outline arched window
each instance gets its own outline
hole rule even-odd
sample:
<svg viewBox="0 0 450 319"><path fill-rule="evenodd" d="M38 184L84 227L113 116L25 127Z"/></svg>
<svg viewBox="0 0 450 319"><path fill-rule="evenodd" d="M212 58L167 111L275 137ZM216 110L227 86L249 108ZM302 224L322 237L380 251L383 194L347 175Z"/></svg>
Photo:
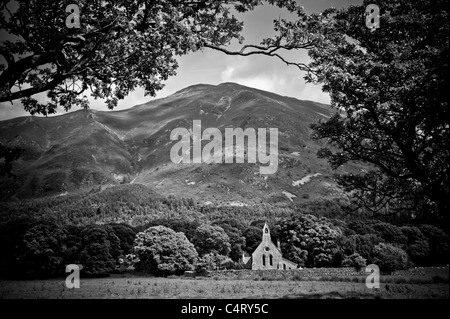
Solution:
<svg viewBox="0 0 450 319"><path fill-rule="evenodd" d="M262 262L263 266L266 266L266 256L264 255L262 255Z"/></svg>
<svg viewBox="0 0 450 319"><path fill-rule="evenodd" d="M269 257L269 262L270 266L273 266L273 257L271 254Z"/></svg>
<svg viewBox="0 0 450 319"><path fill-rule="evenodd" d="M283 264L283 269L286 270L286 264Z"/></svg>

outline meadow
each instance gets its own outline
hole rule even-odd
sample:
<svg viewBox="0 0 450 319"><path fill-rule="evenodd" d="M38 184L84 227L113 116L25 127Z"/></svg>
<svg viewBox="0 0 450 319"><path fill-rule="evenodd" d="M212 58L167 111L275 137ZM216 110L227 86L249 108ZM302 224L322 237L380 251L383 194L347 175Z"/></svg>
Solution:
<svg viewBox="0 0 450 319"><path fill-rule="evenodd" d="M347 277L327 276L312 278L297 277L296 280L231 280L214 277L207 278L203 277L192 278L176 277L163 278L159 277L114 275L110 277L100 278L81 278L79 289L69 289L65 287L65 278L41 280L6 280L0 281L0 299L7 299L95 299L99 298L104 299L157 299L210 298L219 299L223 298L236 299L254 298L269 299L285 298L344 299L350 298L355 299L449 299L449 286L448 277L434 276L413 277L397 276L382 276L379 290L366 288L364 276L351 276Z"/></svg>

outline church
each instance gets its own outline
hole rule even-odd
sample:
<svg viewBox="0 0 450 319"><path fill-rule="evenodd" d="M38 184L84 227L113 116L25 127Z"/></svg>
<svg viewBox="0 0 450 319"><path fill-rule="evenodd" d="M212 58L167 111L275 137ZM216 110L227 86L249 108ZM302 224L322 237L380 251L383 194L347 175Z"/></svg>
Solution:
<svg viewBox="0 0 450 319"><path fill-rule="evenodd" d="M279 240L275 246L271 239L269 227L266 222L263 228L262 241L252 254L251 256L250 256L244 252L242 258L241 262L244 266L246 268L254 270L275 269L297 269L297 265L293 262L286 259L282 257L282 255Z"/></svg>

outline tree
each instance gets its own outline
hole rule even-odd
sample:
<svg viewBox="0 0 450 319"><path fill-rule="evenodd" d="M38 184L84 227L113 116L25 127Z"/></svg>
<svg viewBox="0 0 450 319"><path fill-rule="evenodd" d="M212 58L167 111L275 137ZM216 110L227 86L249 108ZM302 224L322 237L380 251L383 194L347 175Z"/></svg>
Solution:
<svg viewBox="0 0 450 319"><path fill-rule="evenodd" d="M83 228L80 235L82 243L82 248L79 254L79 261L83 266L82 272L88 275L105 275L114 271L118 263L118 259L121 254L119 238L115 235L113 230L110 226L88 225Z"/></svg>
<svg viewBox="0 0 450 319"><path fill-rule="evenodd" d="M64 253L64 259L67 264L75 264L80 263L79 259L80 255L79 255L83 247L83 244L81 235L82 231L82 227L72 225L68 225L65 227L66 235L66 245L67 247Z"/></svg>
<svg viewBox="0 0 450 319"><path fill-rule="evenodd" d="M206 224L202 224L196 229L192 242L195 246L199 255L202 255L210 253L216 253L222 255L227 256L230 251L230 241L228 236L225 232L222 227Z"/></svg>
<svg viewBox="0 0 450 319"><path fill-rule="evenodd" d="M23 153L23 149L16 148L7 146L0 142L0 159L4 158L3 165L0 166L0 176L2 175L6 175L9 177L15 177L15 176L12 172L12 162L18 159Z"/></svg>
<svg viewBox="0 0 450 319"><path fill-rule="evenodd" d="M407 237L405 236L400 228L392 224L383 222L380 222L373 225L372 228L373 229L375 234L376 234L382 238L384 242L386 242L402 247L407 244Z"/></svg>
<svg viewBox="0 0 450 319"><path fill-rule="evenodd" d="M246 244L246 240L242 233L245 228L243 224L233 219L224 219L214 222L213 224L218 226L224 229L225 233L228 235L230 244L230 251L229 255L232 260L237 261L242 257L243 249Z"/></svg>
<svg viewBox="0 0 450 319"><path fill-rule="evenodd" d="M382 242L382 238L374 234L366 234L362 235L358 234L354 234L356 235L346 236L341 238L338 242L338 246L345 256L356 254L362 256L362 258L366 259L368 263L372 263L375 256L375 246Z"/></svg>
<svg viewBox="0 0 450 319"><path fill-rule="evenodd" d="M334 256L338 249L337 242L342 235L341 229L335 227L325 218L318 218L312 215L301 214L282 221L279 226L279 236L281 244L281 248L284 256L300 265L304 266L313 267L330 266L333 262Z"/></svg>
<svg viewBox="0 0 450 319"><path fill-rule="evenodd" d="M428 239L430 254L428 262L431 263L444 263L448 264L450 260L450 253L449 236L442 230L435 226L431 225L420 225L419 228L422 234Z"/></svg>
<svg viewBox="0 0 450 319"><path fill-rule="evenodd" d="M21 270L18 266L18 258L23 251L18 247L23 247L23 240L24 236L29 230L38 225L36 221L29 217L23 217L11 220L0 225L0 246L2 249L2 257L0 260L0 274L7 277L22 276Z"/></svg>
<svg viewBox="0 0 450 319"><path fill-rule="evenodd" d="M366 266L366 259L357 253L355 253L345 257L342 262L342 266L347 267L352 267L359 271L362 268Z"/></svg>
<svg viewBox="0 0 450 319"><path fill-rule="evenodd" d="M430 252L428 240L417 227L413 226L402 226L401 230L407 239L407 243L404 248L413 262L416 264L423 264L429 256Z"/></svg>
<svg viewBox="0 0 450 319"><path fill-rule="evenodd" d="M109 226L113 229L114 233L118 238L120 242L120 248L122 251L123 255L125 255L131 253L133 249L134 241L136 235L136 231L130 226L125 224L110 224Z"/></svg>
<svg viewBox="0 0 450 319"><path fill-rule="evenodd" d="M246 246L246 247L245 251L251 255L261 242L262 236L262 228L257 227L253 226L249 226L244 232L243 234L245 238Z"/></svg>
<svg viewBox="0 0 450 319"><path fill-rule="evenodd" d="M55 276L63 273L65 268L63 257L66 246L65 242L66 238L66 233L63 228L53 223L42 223L31 228L24 235L22 243L19 248L18 264L24 273L22 275L41 276Z"/></svg>
<svg viewBox="0 0 450 319"><path fill-rule="evenodd" d="M447 2L443 0L410 1L406 0L370 0L360 5L338 10L329 10L323 14L323 39L310 49L309 54L313 61L309 66L312 70L306 77L308 81L323 84L323 90L330 93L332 106L338 111L327 120L312 125L315 139L326 139L330 144L318 152L319 157L327 158L332 166L336 168L350 161L362 161L369 165L367 170L357 174L344 174L339 177L339 182L346 191L352 191L359 206L367 208L376 213L419 212L423 211L434 214L447 220L450 209L450 133L450 120L447 93L448 88L449 28ZM367 4L375 3L381 10L380 27L374 31L366 27L363 15Z"/></svg>
<svg viewBox="0 0 450 319"><path fill-rule="evenodd" d="M235 264L229 257L215 253L208 253L199 258L195 265L195 269L197 273L201 273L205 271L222 269L233 268Z"/></svg>
<svg viewBox="0 0 450 319"><path fill-rule="evenodd" d="M261 1L247 0L158 1L140 0L127 1L121 0L77 0L80 24L76 25L66 8L70 1L60 0L20 0L13 2L1 0L0 27L10 35L0 45L0 54L5 58L0 61L0 102L21 99L26 111L46 115L54 112L59 104L67 110L75 105L88 108L87 91L95 98L105 98L108 107L112 108L131 91L141 85L147 94L152 95L163 87L162 81L175 74L177 66L175 56L198 50L206 45L213 46L222 46L234 39L243 40L240 34L243 24L229 12L232 7L241 12L253 9ZM31 95L46 91L50 102L41 104ZM269 3L282 6L296 1L268 0Z"/></svg>
<svg viewBox="0 0 450 319"><path fill-rule="evenodd" d="M163 219L157 219L152 221L147 224L144 230L152 226L157 226L161 225L171 229L175 231L184 233L188 240L192 241L193 236L194 238L196 228L200 225L199 222L181 218L165 218Z"/></svg>
<svg viewBox="0 0 450 319"><path fill-rule="evenodd" d="M375 257L373 263L379 266L382 272L389 273L395 270L399 270L407 268L409 264L408 257L407 253L402 249L390 244L380 243L375 246Z"/></svg>
<svg viewBox="0 0 450 319"><path fill-rule="evenodd" d="M184 234L163 226L153 226L143 232L139 232L136 236L134 249L139 261L136 266L137 270L151 273L158 276L181 275L185 271L194 269L194 265L197 259L198 255L193 244L188 240Z"/></svg>

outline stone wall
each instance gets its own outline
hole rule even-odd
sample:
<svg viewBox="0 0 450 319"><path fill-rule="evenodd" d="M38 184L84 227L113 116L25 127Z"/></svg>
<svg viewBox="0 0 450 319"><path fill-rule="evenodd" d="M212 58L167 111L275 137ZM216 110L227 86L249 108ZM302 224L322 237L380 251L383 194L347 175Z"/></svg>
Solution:
<svg viewBox="0 0 450 319"><path fill-rule="evenodd" d="M366 273L364 268L358 271L353 268L344 268L309 268L286 270L252 270L248 269L236 270L219 270L210 272L210 277L220 279L226 279L231 280L235 279L252 280L288 280L301 278L325 277L328 276L365 276L369 275ZM397 271L393 273L393 275L402 276L425 276L426 274L421 268L413 268L407 270Z"/></svg>

